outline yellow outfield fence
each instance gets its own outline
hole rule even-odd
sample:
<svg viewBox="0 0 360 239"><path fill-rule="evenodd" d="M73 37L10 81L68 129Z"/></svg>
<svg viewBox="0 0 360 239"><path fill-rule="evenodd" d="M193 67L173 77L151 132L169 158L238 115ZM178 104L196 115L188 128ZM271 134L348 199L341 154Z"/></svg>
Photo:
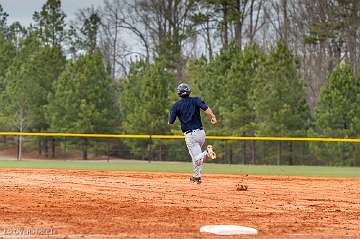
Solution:
<svg viewBox="0 0 360 239"><path fill-rule="evenodd" d="M154 161L189 161L189 155L183 140L185 136L175 132L174 135L146 134L98 134L76 133L44 132L0 132L0 158L12 154L16 159L27 158L87 159L134 159ZM215 163L269 164L308 165L360 165L360 138L312 137L271 137L249 136L222 136L208 135L206 139L208 143L213 145L217 152L218 158Z"/></svg>
<svg viewBox="0 0 360 239"><path fill-rule="evenodd" d="M146 134L142 135L138 134L96 134L74 133L48 133L26 132L0 132L0 136L21 136L28 137L32 136L41 137L73 137L94 138L133 139L182 139L185 137L182 135L152 135ZM207 139L212 140L237 140L244 141L242 140L259 141L301 141L324 142L341 142L356 143L360 143L360 139L354 138L341 138L319 137L271 137L249 136L206 136Z"/></svg>

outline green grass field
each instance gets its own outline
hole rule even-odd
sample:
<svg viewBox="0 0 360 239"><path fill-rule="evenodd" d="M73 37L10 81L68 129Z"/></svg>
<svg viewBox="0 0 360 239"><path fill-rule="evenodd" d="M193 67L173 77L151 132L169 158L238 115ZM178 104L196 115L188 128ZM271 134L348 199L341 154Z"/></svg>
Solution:
<svg viewBox="0 0 360 239"><path fill-rule="evenodd" d="M44 160L25 160L21 161L7 160L0 160L0 168L23 168L46 169L71 169L94 170L120 171L165 172L179 172L192 173L192 167L191 163L173 162L154 162L130 161L112 161L108 162L104 161L66 161ZM336 177L342 177L347 178L356 177L360 177L360 167L334 167L312 166L262 166L240 165L217 164L207 163L204 167L203 173L220 174L236 174L263 175L294 176L313 176Z"/></svg>

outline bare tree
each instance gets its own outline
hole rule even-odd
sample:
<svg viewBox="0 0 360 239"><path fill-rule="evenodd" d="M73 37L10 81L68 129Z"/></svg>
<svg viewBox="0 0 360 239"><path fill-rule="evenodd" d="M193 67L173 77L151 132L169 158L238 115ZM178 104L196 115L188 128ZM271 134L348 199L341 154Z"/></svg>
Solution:
<svg viewBox="0 0 360 239"><path fill-rule="evenodd" d="M198 1L196 4L195 9L192 13L191 17L190 18L193 25L192 26L193 30L195 34L200 36L204 39L204 43L206 47L209 59L213 59L213 45L214 31L216 28L216 22L217 24L216 15L212 7L207 1Z"/></svg>
<svg viewBox="0 0 360 239"><path fill-rule="evenodd" d="M149 60L150 56L150 51L149 40L147 36L147 32L144 27L139 16L136 13L134 7L134 1L126 0L105 0L103 8L100 9L101 25L99 43L105 57L106 57L109 70L114 80L118 74L122 75L126 75L131 61L134 58L140 57Z"/></svg>
<svg viewBox="0 0 360 239"><path fill-rule="evenodd" d="M309 103L314 109L320 94L320 90L325 81L327 75L342 61L348 61L353 67L355 74L359 71L358 65L359 61L357 56L359 51L357 36L359 32L359 5L358 1L323 0L316 1L308 0L301 1L287 0L288 26L287 25L288 38L290 46L297 54L300 58L302 63L301 70L309 88Z"/></svg>
<svg viewBox="0 0 360 239"><path fill-rule="evenodd" d="M176 73L177 77L176 76L177 81L181 81L184 79L183 74L184 67L186 62L186 58L183 54L183 48L186 41L191 35L188 30L189 30L191 25L190 19L190 14L194 6L194 1L190 0L138 0L133 3L133 8L136 14L139 18L145 29L148 32L154 57L160 57L165 58L169 64L168 67L173 68Z"/></svg>

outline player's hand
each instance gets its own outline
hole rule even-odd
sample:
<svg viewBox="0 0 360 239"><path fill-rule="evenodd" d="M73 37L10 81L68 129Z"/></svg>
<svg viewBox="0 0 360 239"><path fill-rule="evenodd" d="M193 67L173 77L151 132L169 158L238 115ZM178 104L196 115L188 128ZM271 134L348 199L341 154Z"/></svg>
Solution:
<svg viewBox="0 0 360 239"><path fill-rule="evenodd" d="M216 117L212 117L211 120L211 124L215 125L217 122L217 121Z"/></svg>

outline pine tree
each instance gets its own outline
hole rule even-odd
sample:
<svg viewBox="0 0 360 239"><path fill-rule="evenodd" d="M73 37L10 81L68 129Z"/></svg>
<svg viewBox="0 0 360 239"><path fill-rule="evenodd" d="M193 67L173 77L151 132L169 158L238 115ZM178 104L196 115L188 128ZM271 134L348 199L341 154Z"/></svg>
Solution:
<svg viewBox="0 0 360 239"><path fill-rule="evenodd" d="M20 50L21 42L25 41L24 40L27 36L27 31L25 27L23 26L18 22L13 22L8 28L7 39L11 41L14 46L14 48L18 51Z"/></svg>
<svg viewBox="0 0 360 239"><path fill-rule="evenodd" d="M270 53L266 58L264 63L260 66L256 75L256 86L254 92L254 106L256 114L257 135L266 136L301 136L309 126L309 121L310 117L309 108L306 99L305 90L303 82L300 78L298 71L298 65L295 56L289 51L284 43L280 41L275 48L272 49ZM278 148L278 152L277 163L280 164L282 160L282 147L280 142ZM292 152L289 152L289 164L293 164ZM292 144L290 144L289 151L292 151Z"/></svg>
<svg viewBox="0 0 360 239"><path fill-rule="evenodd" d="M234 58L231 66L226 75L226 77L223 94L227 96L222 99L223 104L219 110L224 123L224 127L229 135L229 133L240 135L254 135L255 111L253 105L252 98L255 85L255 78L259 65L261 65L263 56L260 50L256 46L252 46L240 51Z"/></svg>
<svg viewBox="0 0 360 239"><path fill-rule="evenodd" d="M53 83L57 80L64 69L66 61L61 49L57 46L53 47L46 46L41 48L37 51L32 54L27 64L23 66L24 72L26 76L28 81L32 82L32 84L36 85L36 91L32 91L30 95L33 107L31 110L31 122L32 128L39 132L46 131L49 127L49 123L46 117L46 107L48 104L48 95L52 93L52 89Z"/></svg>
<svg viewBox="0 0 360 239"><path fill-rule="evenodd" d="M225 75L225 81L223 94L227 96L222 99L222 104L218 111L224 124L223 128L226 135L230 135L253 136L255 133L255 112L252 98L255 86L255 76L258 68L262 63L262 52L255 46L250 46L240 51L234 57L230 68ZM256 165L257 159L256 155L257 149L255 141L250 142L242 142L242 147L233 147L234 143L230 142L227 144L229 153L230 155L236 155L233 160L233 156L228 160L231 162L237 158L244 163L249 162ZM249 159L247 151L250 151L250 159Z"/></svg>
<svg viewBox="0 0 360 239"><path fill-rule="evenodd" d="M80 30L84 37L83 44L82 42L84 49L85 49L89 51L93 51L96 49L97 45L97 37L101 21L99 14L95 12L92 12L89 17L84 20L82 28Z"/></svg>
<svg viewBox="0 0 360 239"><path fill-rule="evenodd" d="M192 62L188 65L188 73L189 81L194 89L199 89L195 90L193 95L199 96L204 99L206 103L210 105L214 112L218 114L221 111L219 110L228 107L224 100L225 97L219 97L217 96L223 95L225 96L225 89L228 83L227 80L227 75L231 68L234 61L242 51L233 44L228 47L230 48L222 49L220 52L211 62L207 62L205 58L200 59ZM224 121L220 120L217 128L220 129L224 127ZM205 121L204 124L206 128L210 128L209 122Z"/></svg>
<svg viewBox="0 0 360 239"><path fill-rule="evenodd" d="M13 44L9 38L8 37L8 32L7 19L9 15L4 10L1 4L0 5L0 93L4 88L4 79L5 73L7 69L11 64L16 54L15 48Z"/></svg>
<svg viewBox="0 0 360 239"><path fill-rule="evenodd" d="M353 76L351 65L345 64L340 64L329 76L321 92L320 100L316 109L315 118L315 131L320 135L324 137L358 137L360 108L359 107L360 99L359 95L360 89L360 79ZM321 159L327 160L330 165L349 165L353 163L353 152L353 148L351 144L337 143L324 143L320 144L313 144L312 147L316 155Z"/></svg>
<svg viewBox="0 0 360 239"><path fill-rule="evenodd" d="M9 16L7 12L5 12L1 4L0 5L0 37L5 37L7 32L7 20L8 16Z"/></svg>
<svg viewBox="0 0 360 239"><path fill-rule="evenodd" d="M186 69L186 77L191 87L192 95L202 96L200 95L205 94L207 94L208 93L206 87L205 89L201 87L209 77L208 76L208 63L207 59L203 56L202 57L195 59L190 59L187 64Z"/></svg>
<svg viewBox="0 0 360 239"><path fill-rule="evenodd" d="M45 46L37 49L26 58L18 58L19 63L14 65L9 73L7 81L7 91L10 90L9 100L11 106L19 100L20 108L23 112L23 117L26 118L26 130L34 130L37 132L43 132L48 130L49 123L45 116L46 112L46 107L48 103L48 94L52 92L52 83L57 80L65 65L65 57L59 47L53 47ZM48 157L48 142L47 138L39 138L39 153L45 152ZM52 155L55 156L55 146L53 145ZM16 67L20 64L20 72ZM16 94L23 96L19 99ZM16 112L16 107L11 109ZM22 103L26 103L26 105L22 105Z"/></svg>
<svg viewBox="0 0 360 239"><path fill-rule="evenodd" d="M31 128L31 111L34 107L32 99L34 98L33 92L37 92L37 84L32 82L27 74L26 70L32 53L38 49L39 45L35 38L31 34L21 43L20 50L7 69L2 82L3 89L0 94L1 122L4 127L9 130L16 130L22 132L27 129ZM18 159L21 159L22 145L22 139L21 135L18 139Z"/></svg>
<svg viewBox="0 0 360 239"><path fill-rule="evenodd" d="M219 122L216 132L213 132L207 121L203 122L209 133L232 135L254 135L255 112L252 103L252 95L255 84L254 80L257 69L262 62L262 52L255 46L248 47L243 50L234 44L232 44L226 49L222 49L220 53L213 60L208 63L205 58L201 58L188 63L188 77L193 89L193 93L204 98L206 103L210 105L218 116ZM243 155L243 162L246 162L246 145L240 149L234 147L235 152L232 151L232 143L228 142L226 146L231 146L229 155ZM256 162L254 153L251 161ZM216 147L225 147L225 145L220 144ZM256 151L252 145L252 152ZM220 153L220 157L225 156ZM229 161L234 161L231 157Z"/></svg>
<svg viewBox="0 0 360 239"><path fill-rule="evenodd" d="M3 122L8 122L5 126L9 130L23 130L31 125L30 121L31 103L32 105L31 98L34 98L33 91L35 91L36 85L30 79L26 71L26 67L32 66L29 63L31 56L39 47L39 43L33 35L29 35L21 44L20 50L17 56L14 47L11 51L11 45L7 44L4 52L13 52L9 54L14 56L13 60L6 59L6 54L1 55L0 59L5 58L4 63L1 67L8 66L4 71L6 73L2 76L1 95L0 103L1 105L1 110Z"/></svg>
<svg viewBox="0 0 360 239"><path fill-rule="evenodd" d="M16 55L15 47L14 46L10 40L8 40L1 36L1 33L0 36L0 90L1 92L4 88L4 80L5 74L8 68L12 63Z"/></svg>
<svg viewBox="0 0 360 239"><path fill-rule="evenodd" d="M101 19L100 15L97 10L92 8L88 8L79 12L79 18L77 22L73 22L70 26L68 32L68 39L70 43L70 51L73 55L75 59L77 55L78 55L85 51L86 52L90 51L92 52L96 50L98 46L98 35L101 24Z"/></svg>
<svg viewBox="0 0 360 239"><path fill-rule="evenodd" d="M351 67L347 64L340 64L329 76L321 92L320 99L316 111L315 117L318 130L322 131L329 136L350 136L351 123L353 115L352 115L354 103L356 101L357 95L360 89L360 84L353 75Z"/></svg>
<svg viewBox="0 0 360 239"><path fill-rule="evenodd" d="M68 63L60 77L54 84L54 93L50 94L48 110L47 116L53 131L83 133L108 133L113 131L118 115L118 110L116 102L115 88L109 75L106 73L101 53L98 50L93 53L88 53L74 62ZM83 142L83 159L87 159L87 151L88 141Z"/></svg>
<svg viewBox="0 0 360 239"><path fill-rule="evenodd" d="M61 0L47 0L43 6L40 12L35 12L33 15L33 19L35 22L35 28L41 39L43 43L48 44L52 46L58 46L62 43L65 38L65 19L66 15L61 8Z"/></svg>
<svg viewBox="0 0 360 239"><path fill-rule="evenodd" d="M132 64L128 79L122 85L122 94L120 98L120 105L122 112L122 128L126 133L147 134L165 134L169 133L170 129L167 124L168 113L171 106L169 99L169 92L173 93L170 82L174 82L174 74L167 71L166 68L166 64L162 60L157 60L153 64L142 61ZM148 142L131 143L131 141L128 145L133 149L133 153L138 156L151 157L149 152L137 154L138 148L142 148L153 147L148 145ZM154 148L158 147L157 143L161 144L161 142L155 142Z"/></svg>

